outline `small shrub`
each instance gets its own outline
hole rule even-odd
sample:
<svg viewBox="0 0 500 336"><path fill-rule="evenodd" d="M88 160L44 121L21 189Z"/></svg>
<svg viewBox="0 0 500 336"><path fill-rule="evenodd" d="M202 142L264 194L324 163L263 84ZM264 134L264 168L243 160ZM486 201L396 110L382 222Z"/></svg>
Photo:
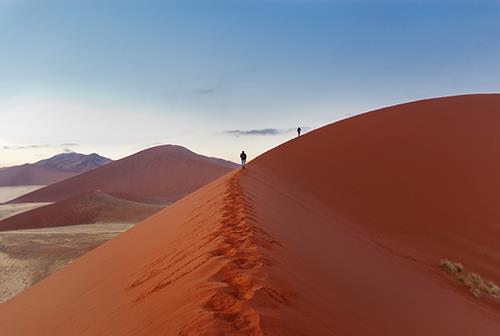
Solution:
<svg viewBox="0 0 500 336"><path fill-rule="evenodd" d="M464 268L462 264L457 262L454 262L453 264L455 267L456 271L460 273L463 272Z"/></svg>
<svg viewBox="0 0 500 336"><path fill-rule="evenodd" d="M472 289L474 286L473 282L468 278L466 278L464 282L465 287L470 288L468 289Z"/></svg>
<svg viewBox="0 0 500 336"><path fill-rule="evenodd" d="M486 283L482 282L478 284L478 289L483 292L490 295L492 294L492 290L491 289Z"/></svg>
<svg viewBox="0 0 500 336"><path fill-rule="evenodd" d="M484 294L489 296L495 299L500 301L500 288L494 282L490 281L485 281L479 274L475 273L464 273L465 268L461 263L457 262L453 262L447 259L440 259L440 267L446 272L452 275L454 275L458 282L464 285L468 290L474 297L479 298Z"/></svg>
<svg viewBox="0 0 500 336"><path fill-rule="evenodd" d="M490 282L489 280L488 285L490 288L492 292L496 292L496 293L500 292L500 288L494 283L491 280Z"/></svg>
<svg viewBox="0 0 500 336"><path fill-rule="evenodd" d="M440 261L440 265L443 270L450 274L457 273L458 271L458 270L455 264L449 260L447 259L443 259Z"/></svg>
<svg viewBox="0 0 500 336"><path fill-rule="evenodd" d="M472 273L471 272L470 277L472 281L475 285L479 285L484 282L483 281L480 275L476 273Z"/></svg>
<svg viewBox="0 0 500 336"><path fill-rule="evenodd" d="M465 276L466 275L460 274L457 275L457 280L462 283L465 284L465 283L467 279Z"/></svg>
<svg viewBox="0 0 500 336"><path fill-rule="evenodd" d="M469 290L473 296L475 296L477 298L481 297L481 291L477 288L470 288L470 290Z"/></svg>

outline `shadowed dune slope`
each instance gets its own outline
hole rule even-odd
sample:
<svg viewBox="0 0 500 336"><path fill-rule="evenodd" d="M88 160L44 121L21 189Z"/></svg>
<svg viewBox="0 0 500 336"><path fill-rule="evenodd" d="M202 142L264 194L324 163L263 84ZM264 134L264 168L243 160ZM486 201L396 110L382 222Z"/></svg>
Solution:
<svg viewBox="0 0 500 336"><path fill-rule="evenodd" d="M43 207L34 209L5 219L0 222L0 231L26 229L42 228L83 224L100 223L135 223L148 217L163 208L163 205L141 203L127 200L116 197L100 192L87 192Z"/></svg>
<svg viewBox="0 0 500 336"><path fill-rule="evenodd" d="M438 267L440 258L454 259L498 283L498 252L494 251L490 235L498 230L499 208L493 200L500 192L498 176L500 139L498 135L500 95L474 95L420 101L379 110L330 125L275 148L251 162L247 169L230 173L175 203L0 306L0 334L13 335L395 335L498 335L500 328L499 302L486 297L476 298Z"/></svg>
<svg viewBox="0 0 500 336"><path fill-rule="evenodd" d="M10 202L11 203L40 202L54 202L89 191L100 191L131 200L171 202L178 199L234 169L237 165L231 162L195 154L182 146L165 145L151 148L74 177L24 195Z"/></svg>

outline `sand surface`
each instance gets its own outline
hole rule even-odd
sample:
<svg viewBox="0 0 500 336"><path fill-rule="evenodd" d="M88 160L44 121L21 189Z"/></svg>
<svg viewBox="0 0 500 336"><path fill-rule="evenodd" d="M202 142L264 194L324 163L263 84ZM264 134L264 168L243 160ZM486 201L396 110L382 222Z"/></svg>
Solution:
<svg viewBox="0 0 500 336"><path fill-rule="evenodd" d="M497 336L500 332L500 300L482 290L476 295L452 273L443 271L441 258L454 260L486 279L500 284L500 256L498 251L500 175L500 95L471 95L422 101L390 107L327 126L281 145L249 163L246 169L230 173L189 195L99 247L0 306L0 335L322 335L419 336L468 335Z"/></svg>
<svg viewBox="0 0 500 336"><path fill-rule="evenodd" d="M100 224L77 225L66 227L26 230L6 231L0 233L0 304L71 262L75 259L122 232L130 228L132 224L110 223Z"/></svg>

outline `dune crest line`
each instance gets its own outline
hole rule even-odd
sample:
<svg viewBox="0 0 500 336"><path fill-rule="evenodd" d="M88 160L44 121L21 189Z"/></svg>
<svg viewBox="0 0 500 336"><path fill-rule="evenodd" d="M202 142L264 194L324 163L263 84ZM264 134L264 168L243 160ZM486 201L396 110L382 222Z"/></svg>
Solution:
<svg viewBox="0 0 500 336"><path fill-rule="evenodd" d="M139 292L132 301L134 305L144 304L146 300L155 299L165 294L169 287L175 286L185 279L197 278L196 283L192 288L194 299L191 318L178 330L178 335L197 335L202 329L207 335L223 333L229 335L263 335L265 331L261 324L262 303L266 302L264 311L276 310L285 305L289 305L289 300L270 284L268 273L272 264L267 256L273 248L282 245L259 227L257 218L251 201L242 189L240 179L242 172L237 172L223 180L217 193L204 205L193 210L188 221L194 224L189 235L199 237L197 243L182 251L174 249L171 253L162 256L143 268L126 289L133 292L138 288ZM204 273L203 269L210 270Z"/></svg>
<svg viewBox="0 0 500 336"><path fill-rule="evenodd" d="M273 241L263 230L258 230L254 224L255 218L253 207L241 189L240 180L241 172L238 172L227 181L225 194L223 198L222 213L222 219L217 229L211 234L217 243L216 248L210 252L212 258L221 259L222 265L210 280L215 285L204 307L205 312L209 315L207 320L200 318L185 326L180 334L188 335L197 330L212 330L216 333L224 332L229 334L264 335L260 322L261 318L259 310L253 305L252 300L256 293L268 293L273 301L280 296L273 295L277 292L267 287L265 282L266 274L264 267L271 267L271 263L262 254L260 250L268 248Z"/></svg>

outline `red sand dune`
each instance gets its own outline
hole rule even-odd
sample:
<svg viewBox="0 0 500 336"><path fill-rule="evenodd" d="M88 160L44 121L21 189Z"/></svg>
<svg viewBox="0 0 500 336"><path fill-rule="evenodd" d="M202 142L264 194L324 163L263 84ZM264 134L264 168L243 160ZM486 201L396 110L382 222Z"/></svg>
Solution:
<svg viewBox="0 0 500 336"><path fill-rule="evenodd" d="M171 145L164 145L151 148L74 177L24 195L8 203L45 202L56 202L88 191L100 191L131 200L148 201L165 201L172 202L223 175L237 166L232 162L211 158L196 154L183 147Z"/></svg>
<svg viewBox="0 0 500 336"><path fill-rule="evenodd" d="M500 208L497 203L500 192L500 95L472 95L420 101L379 110L330 125L291 141L257 158L244 170L230 173L175 203L0 306L0 335L392 335L500 335L500 302L485 297L475 298L439 267L439 260L444 257L463 262L465 266L500 284L500 252L494 243L500 228Z"/></svg>
<svg viewBox="0 0 500 336"><path fill-rule="evenodd" d="M136 223L148 217L163 208L163 205L141 203L127 200L116 197L100 192L87 192L43 207L34 209L5 219L0 222L0 231L11 230L42 228L83 224L98 223Z"/></svg>
<svg viewBox="0 0 500 336"><path fill-rule="evenodd" d="M0 186L46 185L49 185L90 170L104 165L112 161L95 153L87 155L71 152L73 153L62 153L48 159L42 160L33 164L27 164L10 167L0 168Z"/></svg>

